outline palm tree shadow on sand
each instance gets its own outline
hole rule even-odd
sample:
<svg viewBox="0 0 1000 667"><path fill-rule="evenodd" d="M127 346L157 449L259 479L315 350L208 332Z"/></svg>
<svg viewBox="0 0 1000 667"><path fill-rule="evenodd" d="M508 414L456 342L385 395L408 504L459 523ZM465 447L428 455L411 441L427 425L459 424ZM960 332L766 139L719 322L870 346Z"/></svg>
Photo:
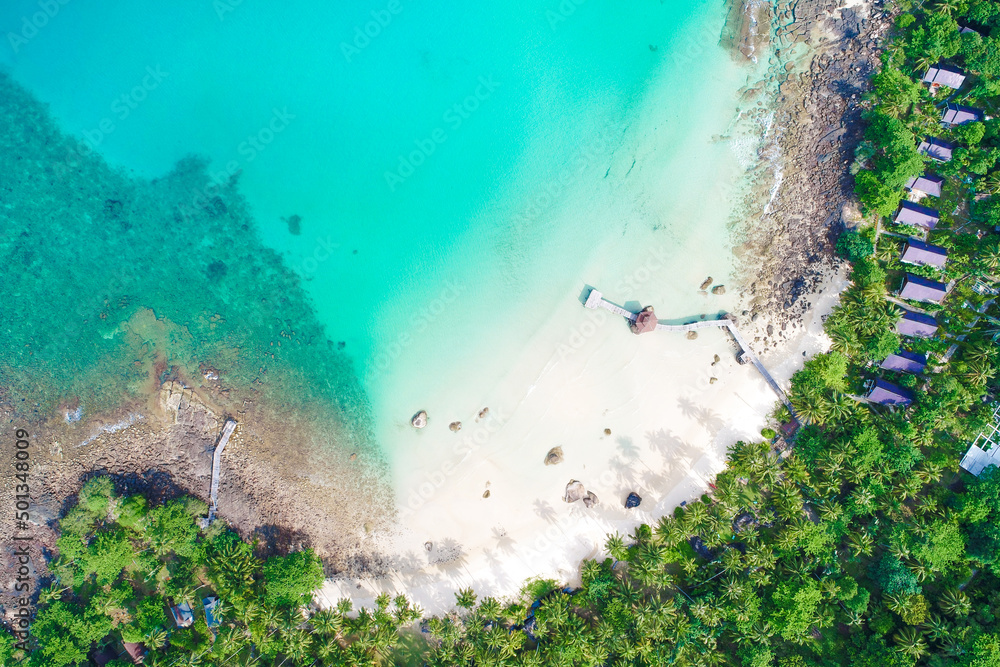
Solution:
<svg viewBox="0 0 1000 667"><path fill-rule="evenodd" d="M630 461L638 459L640 456L640 451L638 447L630 437L620 437L616 439L616 446L619 452L624 459Z"/></svg>
<svg viewBox="0 0 1000 667"><path fill-rule="evenodd" d="M727 423L718 413L711 409L706 407L701 407L696 410L694 417L699 424L708 431L710 437L714 439L722 429L726 427Z"/></svg>
<svg viewBox="0 0 1000 667"><path fill-rule="evenodd" d="M505 529L500 526L495 526L492 530L493 536L497 543L496 548L503 553L508 555L515 553L515 547L516 541L509 535Z"/></svg>
<svg viewBox="0 0 1000 667"><path fill-rule="evenodd" d="M700 406L689 398L685 397L680 397L678 400L678 406L680 409L683 416L694 420L697 417Z"/></svg>
<svg viewBox="0 0 1000 667"><path fill-rule="evenodd" d="M557 513L549 502L543 499L539 498L534 501L534 513L548 523L554 523L557 519Z"/></svg>

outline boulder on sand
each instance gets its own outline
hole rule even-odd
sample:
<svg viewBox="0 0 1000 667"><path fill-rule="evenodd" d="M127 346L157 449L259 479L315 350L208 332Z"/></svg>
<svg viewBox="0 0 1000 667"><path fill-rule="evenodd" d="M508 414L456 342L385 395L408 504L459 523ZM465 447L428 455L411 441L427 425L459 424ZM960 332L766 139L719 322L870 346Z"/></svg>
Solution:
<svg viewBox="0 0 1000 667"><path fill-rule="evenodd" d="M454 432L458 432L462 427L462 425L460 421L454 421L456 422L452 422L449 426L450 430Z"/></svg>
<svg viewBox="0 0 1000 667"><path fill-rule="evenodd" d="M582 499L587 496L587 492L583 484L576 480L572 480L567 484L564 496L564 502L571 503Z"/></svg>
<svg viewBox="0 0 1000 667"><path fill-rule="evenodd" d="M584 504L588 509L599 503L598 497L592 492L587 492L586 496L582 498Z"/></svg>
<svg viewBox="0 0 1000 667"><path fill-rule="evenodd" d="M634 492L630 492L625 502L625 508L633 508L638 507L641 503L642 499L639 495Z"/></svg>
<svg viewBox="0 0 1000 667"><path fill-rule="evenodd" d="M426 412L422 410L417 413L411 418L411 425L415 428L420 429L424 428L427 424L428 420L428 416Z"/></svg>
<svg viewBox="0 0 1000 667"><path fill-rule="evenodd" d="M727 292L725 288L722 284L712 288L711 293L715 295L723 295Z"/></svg>
<svg viewBox="0 0 1000 667"><path fill-rule="evenodd" d="M709 277L700 285L699 290L704 291L708 289L711 285L713 281L713 277Z"/></svg>
<svg viewBox="0 0 1000 667"><path fill-rule="evenodd" d="M546 455L544 462L546 466L560 464L563 460L563 451L559 445L550 449Z"/></svg>
<svg viewBox="0 0 1000 667"><path fill-rule="evenodd" d="M478 414L478 419L484 419L488 416L489 412L489 408L488 407L484 407Z"/></svg>

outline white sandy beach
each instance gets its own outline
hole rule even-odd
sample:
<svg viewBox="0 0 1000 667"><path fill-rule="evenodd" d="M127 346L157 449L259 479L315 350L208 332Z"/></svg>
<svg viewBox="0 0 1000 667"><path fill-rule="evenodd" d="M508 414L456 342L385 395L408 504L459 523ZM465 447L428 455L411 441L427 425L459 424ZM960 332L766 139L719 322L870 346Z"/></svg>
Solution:
<svg viewBox="0 0 1000 667"><path fill-rule="evenodd" d="M704 330L694 342L678 334L655 332L635 337L620 318L603 311L588 311L569 298L537 333L510 371L483 396L469 396L461 387L426 406L431 422L420 432L407 425L410 414L401 414L397 429L412 442L397 468L396 488L411 490L400 494L400 529L396 535L373 537L394 563L392 575L379 579L328 581L320 598L327 604L345 596L364 606L381 592L404 592L431 614L452 608L456 589L471 586L481 595L510 596L517 593L526 578L541 577L576 583L581 559L601 556L607 533L629 534L640 522L653 522L683 501L696 499L724 466L726 448L738 439L757 437L777 399L754 368L737 364L730 336L721 330ZM804 359L828 347L820 322L844 284L839 277L831 281L805 318L805 327L780 351L762 359L783 385ZM578 479L601 500L594 508L561 500L569 480ZM561 445L566 459L559 465L543 465L547 451ZM643 498L640 508L624 509L624 499L633 490ZM453 418L464 422L459 434L448 430ZM477 422L476 412L489 406L489 417Z"/></svg>

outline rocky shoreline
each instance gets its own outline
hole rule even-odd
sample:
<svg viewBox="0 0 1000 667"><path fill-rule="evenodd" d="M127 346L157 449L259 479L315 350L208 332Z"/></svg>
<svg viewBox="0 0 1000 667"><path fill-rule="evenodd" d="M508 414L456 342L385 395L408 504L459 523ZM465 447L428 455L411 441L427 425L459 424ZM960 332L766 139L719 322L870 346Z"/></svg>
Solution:
<svg viewBox="0 0 1000 667"><path fill-rule="evenodd" d="M762 351L775 348L801 327L802 316L812 304L812 297L837 273L842 264L834 254L834 242L845 224L856 222L859 216L853 194L853 180L848 170L862 133L862 96L879 61L881 39L889 29L890 19L879 3L851 2L849 7L822 0L780 3L773 15L773 53L769 66L772 87L750 92L762 95L778 93L761 155L762 163L740 208L749 214L737 224L735 250L744 285L745 307L755 339ZM743 12L755 11L753 0L743 1ZM729 40L736 44L745 43L745 39Z"/></svg>

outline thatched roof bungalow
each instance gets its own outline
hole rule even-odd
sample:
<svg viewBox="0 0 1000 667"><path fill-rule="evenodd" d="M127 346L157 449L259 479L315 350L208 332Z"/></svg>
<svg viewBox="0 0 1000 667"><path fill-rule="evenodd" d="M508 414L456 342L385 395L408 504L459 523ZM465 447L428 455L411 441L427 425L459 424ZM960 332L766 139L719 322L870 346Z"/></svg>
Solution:
<svg viewBox="0 0 1000 667"><path fill-rule="evenodd" d="M638 314L635 320L630 324L630 328L633 333L638 334L654 331L658 322L652 306L649 306Z"/></svg>

